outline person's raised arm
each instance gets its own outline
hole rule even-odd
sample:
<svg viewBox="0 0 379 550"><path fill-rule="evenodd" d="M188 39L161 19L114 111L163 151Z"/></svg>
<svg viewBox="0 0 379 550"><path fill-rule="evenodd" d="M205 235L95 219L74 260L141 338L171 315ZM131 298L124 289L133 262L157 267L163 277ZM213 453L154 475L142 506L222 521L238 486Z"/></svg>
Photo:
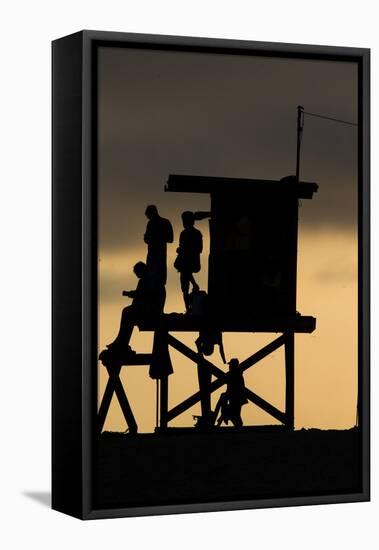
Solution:
<svg viewBox="0 0 379 550"><path fill-rule="evenodd" d="M124 290L123 292L122 290L122 295L130 298L134 298L136 293L136 291L135 290L129 291Z"/></svg>

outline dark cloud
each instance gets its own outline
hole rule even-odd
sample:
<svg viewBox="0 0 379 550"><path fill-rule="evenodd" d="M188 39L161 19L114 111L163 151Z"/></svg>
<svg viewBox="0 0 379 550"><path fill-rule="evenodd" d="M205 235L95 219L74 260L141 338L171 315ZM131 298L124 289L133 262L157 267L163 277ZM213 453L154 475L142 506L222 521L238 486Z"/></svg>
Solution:
<svg viewBox="0 0 379 550"><path fill-rule="evenodd" d="M99 163L100 245L106 249L140 243L145 228L144 210L147 203L157 203L162 213L178 223L181 211L190 208L207 208L207 196L164 194L163 189L169 173L276 179L294 172L296 144L296 106L301 103L306 110L352 121L357 120L357 66L350 63L310 61L109 48L102 48L99 57ZM306 118L302 148L301 178L319 183L319 191L313 201L302 201L301 220L303 226L352 228L356 224L357 184L357 128L313 118Z"/></svg>

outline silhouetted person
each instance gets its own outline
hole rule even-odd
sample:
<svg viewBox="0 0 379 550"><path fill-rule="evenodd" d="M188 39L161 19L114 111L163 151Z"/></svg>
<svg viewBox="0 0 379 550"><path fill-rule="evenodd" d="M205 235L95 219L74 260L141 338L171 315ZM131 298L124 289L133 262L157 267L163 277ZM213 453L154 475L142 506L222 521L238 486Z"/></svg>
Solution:
<svg viewBox="0 0 379 550"><path fill-rule="evenodd" d="M165 285L167 281L167 243L172 243L174 238L172 226L170 221L160 216L155 205L149 205L146 209L145 214L148 219L144 240L148 247L146 263L157 284Z"/></svg>
<svg viewBox="0 0 379 550"><path fill-rule="evenodd" d="M189 287L191 282L193 291L198 291L199 287L192 274L200 272L200 257L203 247L202 235L200 231L194 227L195 219L194 212L186 211L182 213L182 218L184 229L180 234L179 245L177 252L177 257L174 263L174 266L180 274L180 279L186 310L189 311Z"/></svg>
<svg viewBox="0 0 379 550"><path fill-rule="evenodd" d="M217 425L220 426L223 421L228 425L229 419L235 427L242 427L243 423L241 416L241 409L244 404L247 403L245 383L244 382L243 373L240 367L238 359L234 358L229 363L229 369L227 387L226 392L221 395L214 411L214 418L216 419L221 408L221 415L217 421Z"/></svg>
<svg viewBox="0 0 379 550"><path fill-rule="evenodd" d="M154 277L152 277L146 264L142 262L138 262L134 267L134 272L139 280L136 289L131 291L124 291L123 295L133 299L132 304L124 308L122 312L120 327L119 332L115 340L107 346L110 351L117 353L133 353L129 345L134 326L139 321L155 319L163 312L165 297L165 290L164 285L157 285Z"/></svg>
<svg viewBox="0 0 379 550"><path fill-rule="evenodd" d="M223 363L227 363L226 362L225 354L223 344L222 333L219 329L215 329L215 328L208 325L200 330L199 336L195 342L199 353L208 357L214 353L215 344L219 346L219 352Z"/></svg>
<svg viewBox="0 0 379 550"><path fill-rule="evenodd" d="M201 290L191 292L188 299L190 303L190 310L193 315L197 315L201 318L199 336L195 342L199 353L206 356L212 355L214 351L215 345L219 346L220 355L224 363L226 363L225 355L223 346L222 333L218 327L217 329L217 323L212 313L208 296L206 292Z"/></svg>

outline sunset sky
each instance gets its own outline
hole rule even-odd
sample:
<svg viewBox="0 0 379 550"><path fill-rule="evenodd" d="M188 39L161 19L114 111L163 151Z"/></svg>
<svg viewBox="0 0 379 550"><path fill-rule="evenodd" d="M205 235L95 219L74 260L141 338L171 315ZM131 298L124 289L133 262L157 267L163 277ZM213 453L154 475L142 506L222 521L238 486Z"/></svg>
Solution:
<svg viewBox="0 0 379 550"><path fill-rule="evenodd" d="M295 172L296 132L296 106L301 103L306 111L357 122L357 65L350 63L112 48L99 48L98 114L99 135L98 154L99 226L99 351L113 339L118 329L121 311L131 301L121 295L122 290L135 288L136 280L131 267L147 256L143 240L146 224L144 213L147 204L156 204L161 215L170 219L174 227L175 240L168 250L168 273L166 311L184 312L178 274L173 266L181 225L180 215L183 210L209 210L209 195L164 193L164 186L171 173L213 176L278 179ZM297 311L318 318L315 333L296 335L295 378L295 427L346 428L355 425L357 383L357 128L311 117L305 117L300 179L318 183L319 189L311 201L303 200L299 212L298 281ZM153 431L155 424L155 382L148 377L148 367L123 367L122 379L141 432ZM254 391L280 408L284 408L284 349L280 349L245 373L245 383ZM197 391L196 367L172 350L174 373L169 380L169 407ZM224 334L224 345L227 357L245 358L277 336L273 334L229 334ZM269 424L277 421L250 403L243 408L244 424ZM104 429L124 431L126 425L117 402L114 398ZM208 222L197 223L204 236L205 247L202 257L202 271L198 278L202 289L207 287ZM152 335L135 330L131 344L137 351L150 352ZM201 412L198 404L169 425L193 425L192 415ZM104 389L107 378L106 371L99 361L99 399ZM196 334L179 335L193 350ZM210 359L225 370L216 353Z"/></svg>

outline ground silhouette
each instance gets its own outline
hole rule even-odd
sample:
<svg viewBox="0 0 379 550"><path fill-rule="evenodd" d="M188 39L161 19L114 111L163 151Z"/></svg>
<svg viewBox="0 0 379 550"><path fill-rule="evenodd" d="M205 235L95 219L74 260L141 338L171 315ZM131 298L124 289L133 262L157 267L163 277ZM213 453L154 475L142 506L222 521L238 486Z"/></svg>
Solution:
<svg viewBox="0 0 379 550"><path fill-rule="evenodd" d="M97 441L95 495L96 507L139 506L272 498L326 495L360 492L362 483L361 454L361 434L358 429L344 430L309 430L291 431L277 426L237 428L222 428L213 434L173 429L165 434L141 434L136 436L111 434L101 435Z"/></svg>

